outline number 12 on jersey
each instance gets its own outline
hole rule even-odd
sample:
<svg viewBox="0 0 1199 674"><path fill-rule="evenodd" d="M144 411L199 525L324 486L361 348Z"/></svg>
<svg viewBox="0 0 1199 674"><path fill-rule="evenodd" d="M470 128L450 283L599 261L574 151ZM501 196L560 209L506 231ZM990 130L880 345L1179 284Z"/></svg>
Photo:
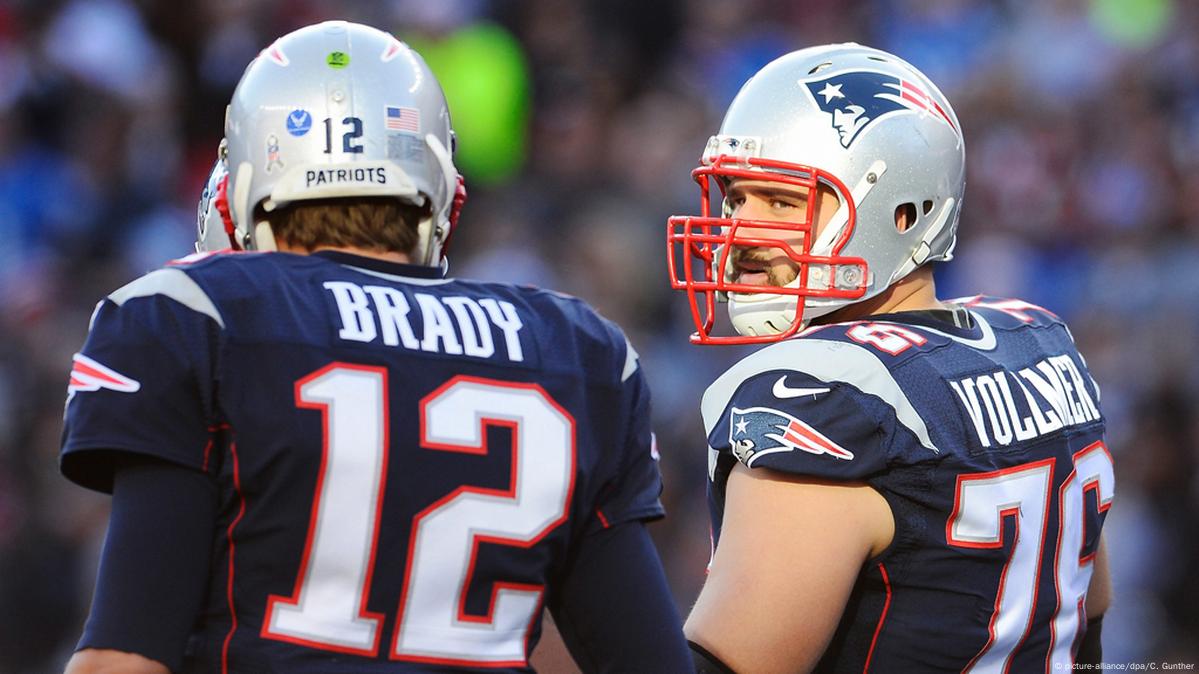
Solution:
<svg viewBox="0 0 1199 674"><path fill-rule="evenodd" d="M519 548L530 548L566 519L575 475L575 425L572 416L538 386L458 376L421 400L421 444L428 449L486 455L486 425L503 425L512 429L512 481L507 491L463 485L422 510L413 518L402 596L398 599L397 624L389 655L391 659L481 667L524 666L530 628L542 605L542 585L495 581L487 616L467 615L464 606L480 541ZM385 615L365 610L372 574L378 564L400 564L401 560L375 560L375 550L389 457L387 371L383 368L336 363L296 382L297 405L321 410L324 422L324 455L304 555L291 597L270 596L261 636L317 648L374 657L378 652Z"/></svg>
<svg viewBox="0 0 1199 674"><path fill-rule="evenodd" d="M1036 608L1043 554L1053 555L1053 570L1057 604L1051 624L1051 640L1046 671L1068 668L1073 661L1072 648L1085 614L1084 601L1091 575L1093 555L1082 556L1086 522L1085 493L1095 489L1100 513L1109 509L1114 489L1114 470L1111 456L1103 442L1096 442L1074 454L1072 470L1060 486L1058 497L1058 532L1047 532L1055 460L1050 458L992 472L957 476L954 510L947 523L946 536L950 546L968 548L1002 548L1004 519L1014 517L1016 531L1012 549L1004 567L989 627L990 639L964 672L1007 672L1012 656L1028 632Z"/></svg>

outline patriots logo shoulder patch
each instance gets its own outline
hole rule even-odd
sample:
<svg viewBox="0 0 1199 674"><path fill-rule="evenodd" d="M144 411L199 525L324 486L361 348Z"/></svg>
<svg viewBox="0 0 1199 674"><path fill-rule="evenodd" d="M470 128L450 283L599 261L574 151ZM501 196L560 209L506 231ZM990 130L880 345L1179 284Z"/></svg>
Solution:
<svg viewBox="0 0 1199 674"><path fill-rule="evenodd" d="M745 409L733 407L730 414L730 442L734 456L749 467L759 458L769 454L799 450L818 455L826 454L841 460L852 460L855 454L830 439L805 422L782 411L766 407L753 407Z"/></svg>
<svg viewBox="0 0 1199 674"><path fill-rule="evenodd" d="M95 391L101 389L107 389L119 392L131 393L139 391L141 387L140 382L121 374L78 352L73 358L73 363L68 388L68 401L78 392Z"/></svg>
<svg viewBox="0 0 1199 674"><path fill-rule="evenodd" d="M932 115L946 124L957 133L956 127L944 109L916 83L885 73L873 71L847 71L828 76L799 80L805 90L821 110L830 115L832 127L838 131L842 147L847 148L873 123L891 114L904 111L924 112Z"/></svg>

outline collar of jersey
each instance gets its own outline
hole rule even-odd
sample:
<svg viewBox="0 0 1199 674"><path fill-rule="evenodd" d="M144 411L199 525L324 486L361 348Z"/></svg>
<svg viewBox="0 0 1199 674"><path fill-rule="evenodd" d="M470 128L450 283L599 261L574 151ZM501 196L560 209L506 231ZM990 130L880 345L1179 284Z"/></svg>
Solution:
<svg viewBox="0 0 1199 674"><path fill-rule="evenodd" d="M962 327L954 324L951 310L917 310L874 315L869 316L867 320L874 321L883 321L917 326L926 328L945 335L963 340L972 341L985 337L985 331L975 316L967 312L972 324L968 327Z"/></svg>
<svg viewBox="0 0 1199 674"><path fill-rule="evenodd" d="M313 255L341 264L391 275L429 279L441 279L445 276L443 268L392 262L375 258L347 253L342 251L324 250L317 250Z"/></svg>

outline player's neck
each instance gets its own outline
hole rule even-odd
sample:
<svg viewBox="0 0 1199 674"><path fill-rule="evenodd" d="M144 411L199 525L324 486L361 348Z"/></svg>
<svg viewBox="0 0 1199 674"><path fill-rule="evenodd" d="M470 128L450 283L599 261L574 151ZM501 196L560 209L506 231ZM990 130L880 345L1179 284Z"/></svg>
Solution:
<svg viewBox="0 0 1199 674"><path fill-rule="evenodd" d="M940 309L945 307L937 298L931 266L925 266L918 269L890 286L882 293L867 300L844 307L812 322L818 324L828 324L861 319L873 315L912 311Z"/></svg>
<svg viewBox="0 0 1199 674"><path fill-rule="evenodd" d="M329 250L397 263L409 264L411 261L409 254L393 251L374 250L357 247L318 246L313 252L321 250Z"/></svg>
<svg viewBox="0 0 1199 674"><path fill-rule="evenodd" d="M310 250L288 244L282 241L277 241L277 250L283 252L305 255L324 250L334 251L397 263L410 264L411 260L409 254L393 251L376 250L350 246L318 246L314 249Z"/></svg>

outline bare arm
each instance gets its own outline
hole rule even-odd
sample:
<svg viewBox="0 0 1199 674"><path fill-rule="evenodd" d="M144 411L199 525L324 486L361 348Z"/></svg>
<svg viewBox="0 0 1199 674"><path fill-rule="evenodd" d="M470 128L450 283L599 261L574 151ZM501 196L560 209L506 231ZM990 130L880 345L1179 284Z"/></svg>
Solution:
<svg viewBox="0 0 1199 674"><path fill-rule="evenodd" d="M537 672L558 672L564 674L579 674L580 671L564 642L561 634L553 620L551 615L547 609L543 614L541 637L529 660L529 665Z"/></svg>
<svg viewBox="0 0 1199 674"><path fill-rule="evenodd" d="M720 542L704 587L686 623L686 635L736 670L756 673L806 671L815 666L834 633L863 562L887 548L894 534L894 520L886 500L870 486L795 478L771 471L736 466L729 478Z"/></svg>
<svg viewBox="0 0 1199 674"><path fill-rule="evenodd" d="M157 661L149 659L137 654L107 649L93 649L87 648L75 653L66 666L63 674L170 674L167 666Z"/></svg>
<svg viewBox="0 0 1199 674"><path fill-rule="evenodd" d="M1101 532L1100 539L1094 561L1092 577L1090 582L1085 604L1086 618L1090 620L1102 616L1110 607L1113 592L1108 557L1105 534Z"/></svg>

